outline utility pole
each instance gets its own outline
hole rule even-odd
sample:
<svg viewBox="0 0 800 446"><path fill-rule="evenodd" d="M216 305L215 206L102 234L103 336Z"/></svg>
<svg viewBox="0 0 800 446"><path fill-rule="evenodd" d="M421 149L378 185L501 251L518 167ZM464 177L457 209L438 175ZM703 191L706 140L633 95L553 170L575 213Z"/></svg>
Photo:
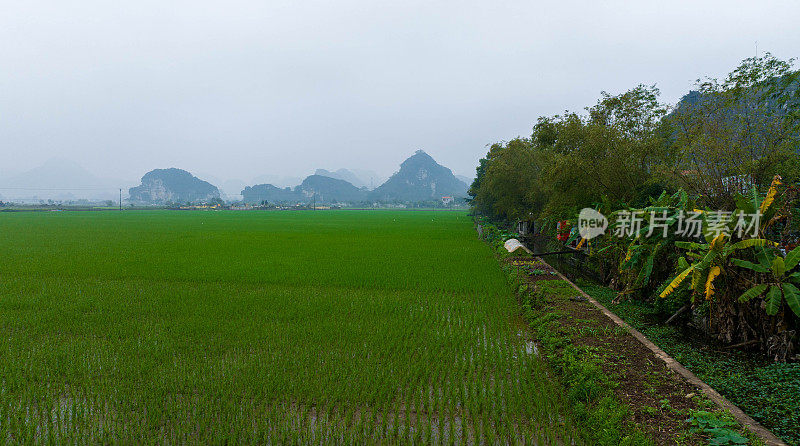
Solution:
<svg viewBox="0 0 800 446"><path fill-rule="evenodd" d="M122 208L121 199L122 190L120 187L119 192L119 209L121 212Z"/></svg>

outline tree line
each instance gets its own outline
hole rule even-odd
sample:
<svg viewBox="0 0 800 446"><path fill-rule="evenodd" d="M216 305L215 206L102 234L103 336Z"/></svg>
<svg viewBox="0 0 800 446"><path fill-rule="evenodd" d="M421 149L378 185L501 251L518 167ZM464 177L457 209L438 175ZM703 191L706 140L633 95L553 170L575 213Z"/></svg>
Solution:
<svg viewBox="0 0 800 446"><path fill-rule="evenodd" d="M477 175L469 191L473 213L501 228L520 221L532 222L536 233L554 236L563 235L592 259L602 283L618 291L618 299L641 300L687 324L692 324L723 343L758 347L775 361L791 359L800 344L800 137L800 71L793 69L793 60L781 60L769 54L746 59L724 79L697 80L696 89L672 107L660 102L656 85L639 85L619 95L603 94L596 104L581 111L537 119L531 135L493 144L477 168ZM577 215L583 208L593 208L609 219L606 233L590 241L579 233ZM686 231L685 218L695 219L700 232ZM618 230L621 224L628 224L627 231Z"/></svg>
<svg viewBox="0 0 800 446"><path fill-rule="evenodd" d="M493 144L478 166L476 178L469 191L473 207L480 213L502 221L574 218L580 209L606 203L613 208L645 206L663 191L672 193L682 188L697 198L699 205L722 210L734 210L736 193L752 185L760 189L768 187L774 175L779 174L788 182L800 179L799 136L800 73L792 68L792 60L785 61L768 54L746 59L723 80L710 79L698 80L697 88L673 107L659 102L659 89L653 85L639 85L622 94L612 95L604 92L596 104L584 111L538 118L531 135Z"/></svg>

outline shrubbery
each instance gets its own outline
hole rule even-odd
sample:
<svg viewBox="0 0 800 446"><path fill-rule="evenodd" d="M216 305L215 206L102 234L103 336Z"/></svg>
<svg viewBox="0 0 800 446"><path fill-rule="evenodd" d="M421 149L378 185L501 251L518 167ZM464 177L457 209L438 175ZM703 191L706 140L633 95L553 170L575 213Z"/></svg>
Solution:
<svg viewBox="0 0 800 446"><path fill-rule="evenodd" d="M483 218L503 224L522 220L533 223L536 231L554 236L556 221L568 221L573 228L580 208L595 208L607 217L612 228L624 214L666 215L667 237L653 236L647 221L621 238L609 233L582 245L604 267L603 281L619 292L618 299L648 300L668 316L682 310L682 319L724 342L758 347L773 360L792 360L800 340L800 273L797 269L800 251L792 251L800 242L800 156L800 71L792 71L791 63L767 56L747 59L723 81L709 80L702 82L674 108L658 102L658 88L641 85L616 97L606 93L586 114L571 113L538 119L531 136L493 145L477 169L477 177L470 190L474 212ZM698 214L703 236L678 235L679 215ZM761 220L755 233L736 232L736 217L740 213L750 215L761 213ZM509 235L484 224L484 238L491 241ZM727 211L730 222L719 226L713 217Z"/></svg>

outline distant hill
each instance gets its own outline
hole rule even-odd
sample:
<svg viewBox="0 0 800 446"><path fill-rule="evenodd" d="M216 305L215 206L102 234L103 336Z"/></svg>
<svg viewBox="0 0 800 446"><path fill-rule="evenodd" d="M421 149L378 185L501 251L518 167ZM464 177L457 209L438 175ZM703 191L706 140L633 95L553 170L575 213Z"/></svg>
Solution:
<svg viewBox="0 0 800 446"><path fill-rule="evenodd" d="M399 171L394 174L383 184L370 193L370 199L377 201L391 201L414 202L433 200L439 200L442 196L466 197L468 185L455 177L450 169L439 164L429 155L422 150L418 150L401 164Z"/></svg>
<svg viewBox="0 0 800 446"><path fill-rule="evenodd" d="M154 204L179 203L201 203L220 198L220 193L217 187L192 175L187 171L175 168L155 169L142 176L141 185L129 189L130 201L135 203Z"/></svg>
<svg viewBox="0 0 800 446"><path fill-rule="evenodd" d="M0 189L8 199L30 199L35 197L42 199L73 199L78 198L101 199L116 199L118 195L118 189L124 182L101 178L97 177L76 163L66 159L52 159L39 166L24 172L12 172L0 175Z"/></svg>
<svg viewBox="0 0 800 446"><path fill-rule="evenodd" d="M473 183L474 179L474 177L469 177L462 175L454 175L455 177L464 183L469 186L470 185Z"/></svg>
<svg viewBox="0 0 800 446"><path fill-rule="evenodd" d="M316 195L316 201L325 203L348 202L359 202L367 200L367 191L356 187L347 181L326 176L320 175L310 175L295 189L308 199L313 199Z"/></svg>
<svg viewBox="0 0 800 446"><path fill-rule="evenodd" d="M244 202L250 204L260 204L263 202L274 204L294 204L300 202L301 196L292 189L288 187L284 188L277 187L271 184L260 184L252 186L247 186L241 192Z"/></svg>
<svg viewBox="0 0 800 446"><path fill-rule="evenodd" d="M251 204L258 204L264 202L275 204L287 204L310 203L314 200L317 204L348 203L358 203L366 200L368 191L358 188L346 181L322 175L310 175L302 183L294 188L279 188L270 184L261 184L245 188L241 193L245 202Z"/></svg>
<svg viewBox="0 0 800 446"><path fill-rule="evenodd" d="M317 169L314 175L317 175L337 179L346 181L354 186L358 188L363 187L367 187L370 185L362 179L358 177L355 173L345 168L341 168L337 170L332 172L325 169Z"/></svg>

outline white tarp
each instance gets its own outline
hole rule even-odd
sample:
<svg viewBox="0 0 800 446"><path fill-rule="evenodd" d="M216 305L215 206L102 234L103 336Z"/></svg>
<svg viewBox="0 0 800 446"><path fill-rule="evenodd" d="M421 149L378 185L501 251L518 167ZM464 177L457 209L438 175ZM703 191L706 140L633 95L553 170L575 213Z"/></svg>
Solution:
<svg viewBox="0 0 800 446"><path fill-rule="evenodd" d="M530 251L518 240L513 238L508 240L504 243L504 245L505 249L509 252L513 252L517 250L518 249L522 249L527 252L530 253Z"/></svg>

